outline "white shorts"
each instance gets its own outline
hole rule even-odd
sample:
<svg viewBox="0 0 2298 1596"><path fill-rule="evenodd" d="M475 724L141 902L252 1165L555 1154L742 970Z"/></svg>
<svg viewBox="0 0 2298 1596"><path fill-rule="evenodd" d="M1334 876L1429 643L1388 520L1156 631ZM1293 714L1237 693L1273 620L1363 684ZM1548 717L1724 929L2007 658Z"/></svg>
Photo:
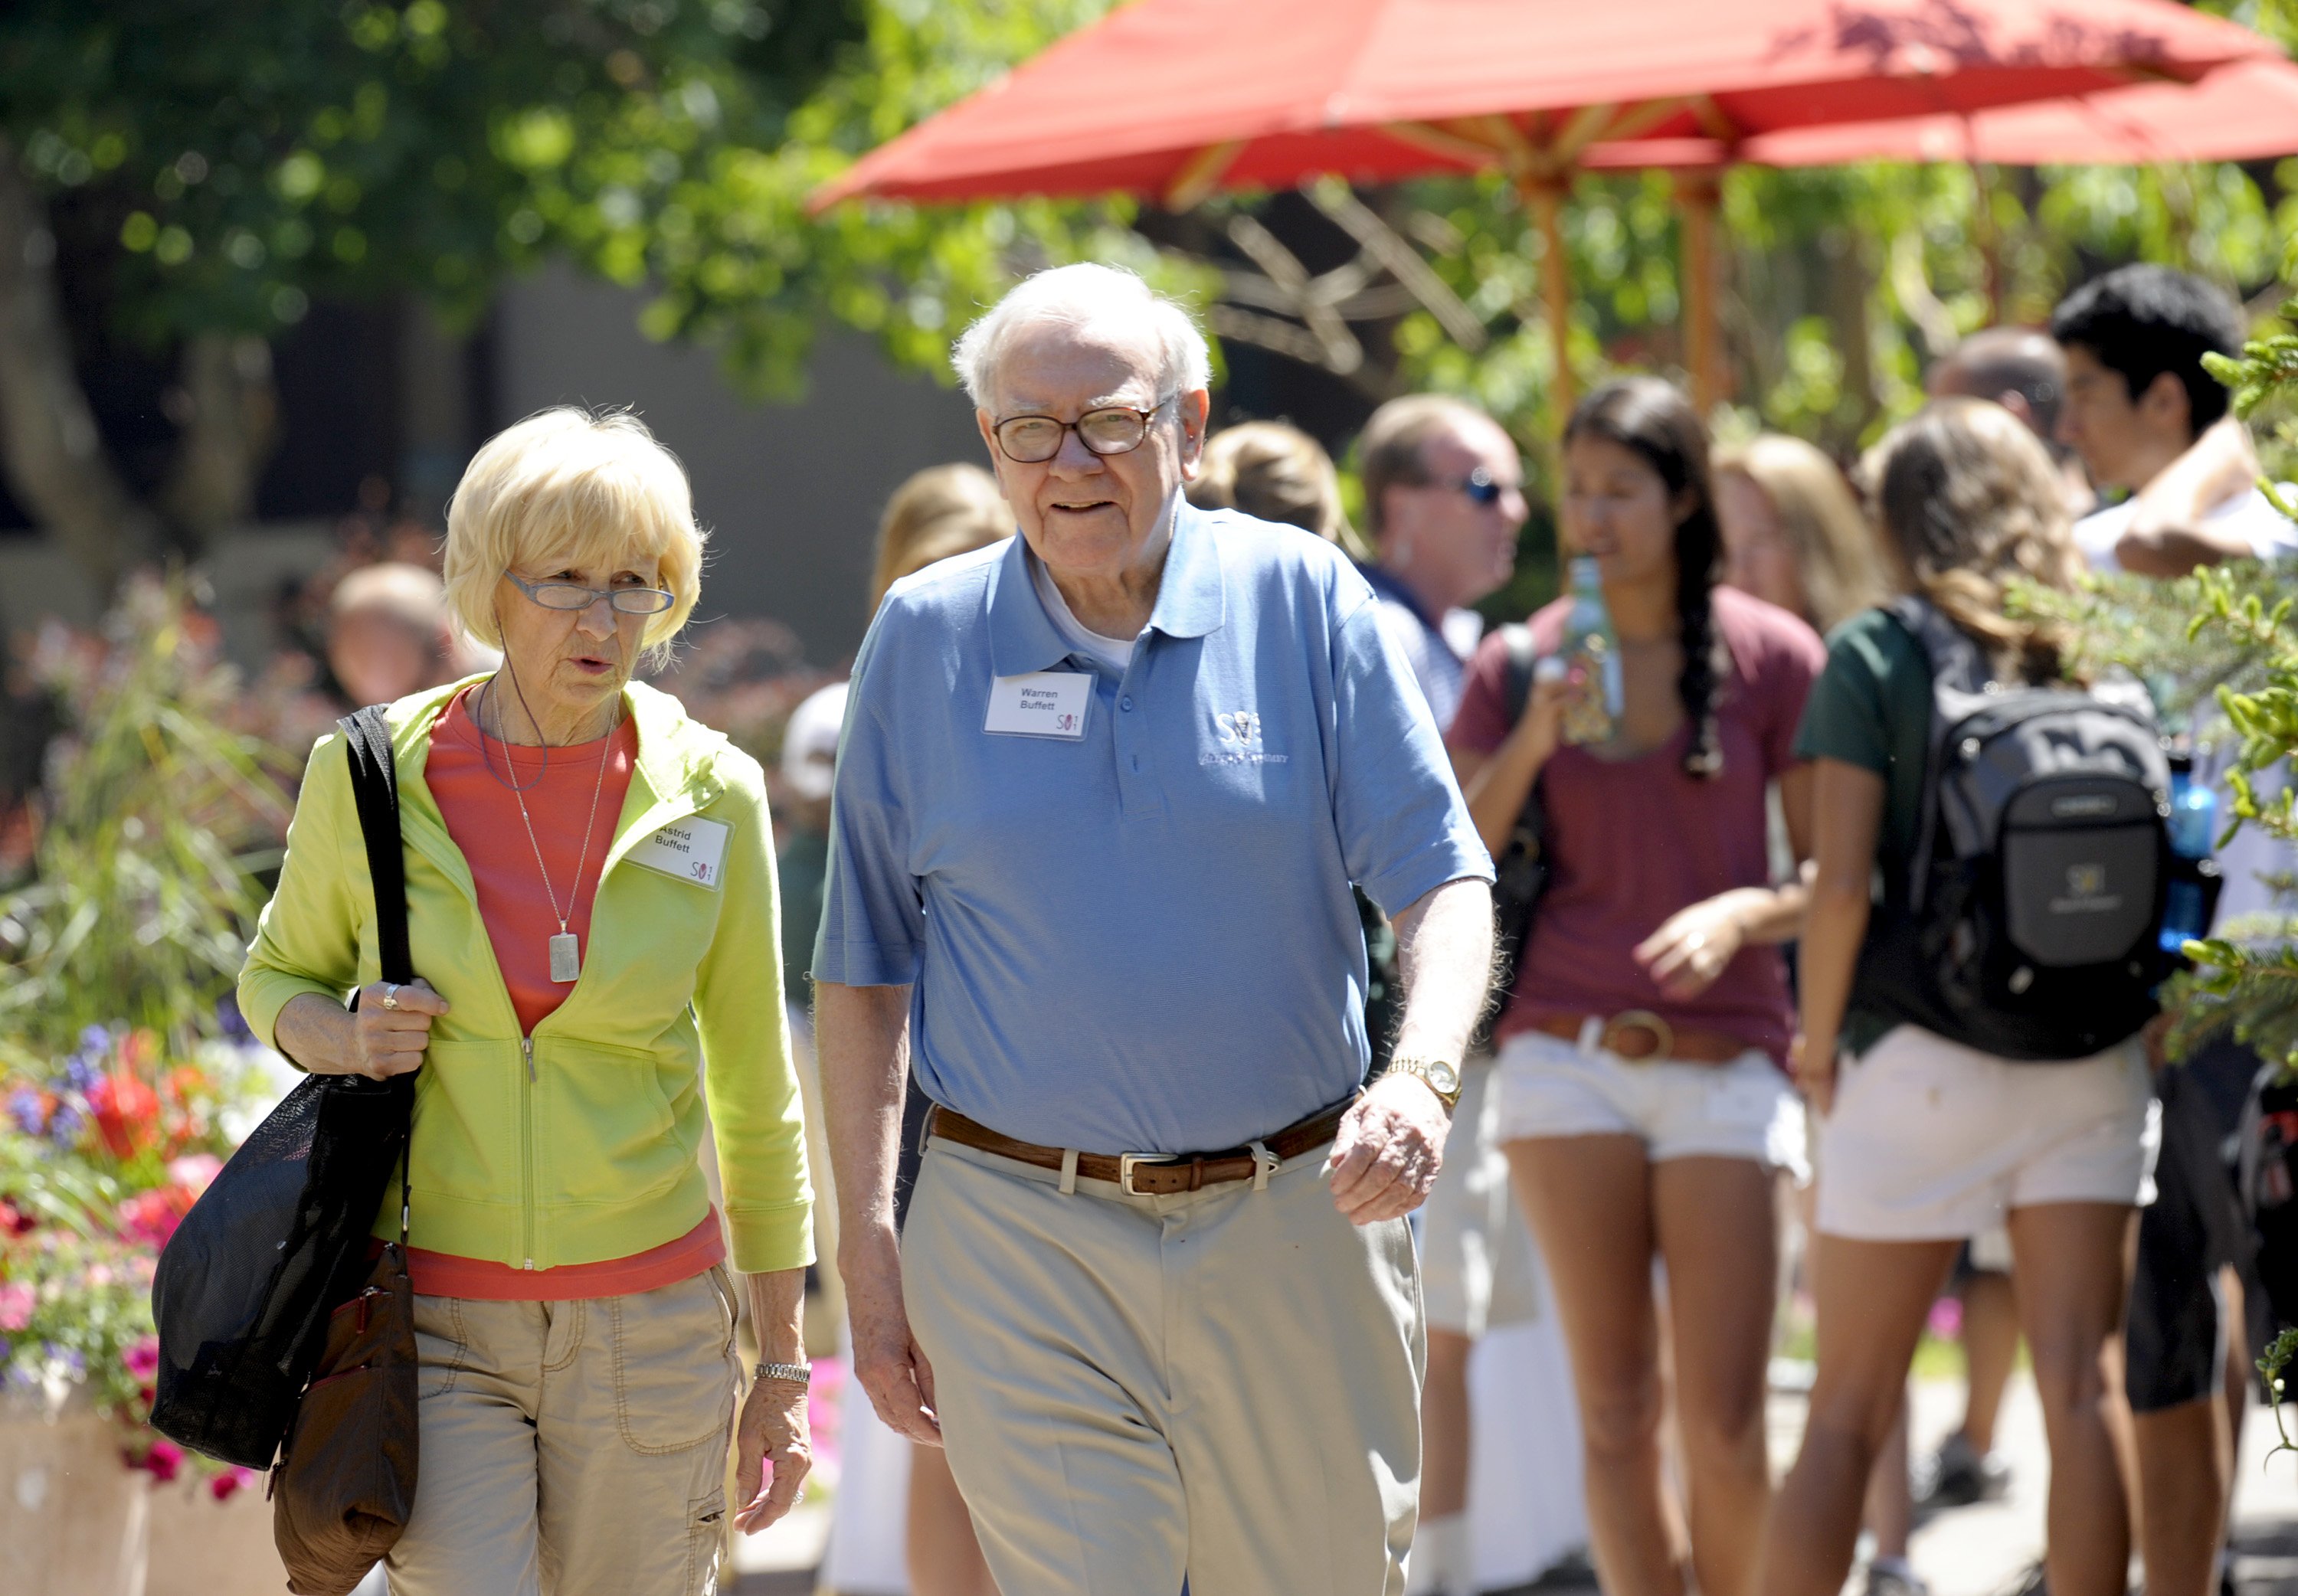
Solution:
<svg viewBox="0 0 2298 1596"><path fill-rule="evenodd" d="M2135 1204L2151 1200L2151 1174L2156 1143L2150 1079L2141 1045L2136 1037L2089 1059L2065 1063L2013 1062L1980 1052L1913 1026L1900 1025L1863 1055L1840 1065L1832 1110L1816 1127L1822 1171L1815 1213L1818 1231L1858 1240L1947 1240L1979 1236L2018 1208L2064 1201Z"/></svg>
<svg viewBox="0 0 2298 1596"><path fill-rule="evenodd" d="M1438 1178L1416 1218L1425 1318L1430 1328L1476 1339L1494 1328L1538 1318L1538 1292L1529 1227L1511 1197L1506 1161L1494 1137L1496 1100L1488 1089L1495 1067L1489 1055L1471 1056L1463 1068L1461 1096L1455 1109Z"/></svg>
<svg viewBox="0 0 2298 1596"><path fill-rule="evenodd" d="M1765 1054L1754 1049L1725 1063L1637 1063L1600 1047L1584 1051L1572 1042L1533 1031L1510 1038L1502 1046L1496 1072L1497 1138L1501 1141L1604 1134L1630 1134L1643 1139L1652 1162L1699 1155L1744 1158L1807 1178L1803 1104L1784 1076Z"/></svg>

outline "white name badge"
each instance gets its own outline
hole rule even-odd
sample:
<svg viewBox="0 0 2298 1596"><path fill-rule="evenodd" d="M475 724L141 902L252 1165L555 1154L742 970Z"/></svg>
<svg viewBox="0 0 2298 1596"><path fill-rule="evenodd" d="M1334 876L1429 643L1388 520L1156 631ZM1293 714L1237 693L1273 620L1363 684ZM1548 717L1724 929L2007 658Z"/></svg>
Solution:
<svg viewBox="0 0 2298 1596"><path fill-rule="evenodd" d="M715 889L721 885L724 853L731 828L728 823L690 815L658 829L630 848L624 856L630 862Z"/></svg>
<svg viewBox="0 0 2298 1596"><path fill-rule="evenodd" d="M993 734L1021 735L1075 740L1082 737L1091 701L1094 678L1091 674L1073 672L1039 672L993 679L984 731Z"/></svg>

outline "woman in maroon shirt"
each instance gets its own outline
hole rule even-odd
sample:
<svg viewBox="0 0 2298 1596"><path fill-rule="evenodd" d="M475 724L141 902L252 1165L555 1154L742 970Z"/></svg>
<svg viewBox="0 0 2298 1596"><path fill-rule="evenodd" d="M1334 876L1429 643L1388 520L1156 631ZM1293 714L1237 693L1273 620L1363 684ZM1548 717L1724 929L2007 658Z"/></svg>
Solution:
<svg viewBox="0 0 2298 1596"><path fill-rule="evenodd" d="M1720 546L1702 425L1680 393L1655 378L1608 384L1585 399L1566 426L1561 523L1567 553L1594 557L1624 662L1624 707L1608 743L1566 745L1561 726L1577 682L1539 682L1520 717L1508 712L1506 643L1493 638L1476 658L1449 740L1477 826L1497 856L1537 783L1548 881L1496 1038L1499 1135L1555 1284L1583 1419L1589 1515L1600 1581L1614 1596L1679 1596L1687 1575L1658 1462L1659 1338L1652 1258L1666 1265L1693 1572L1707 1596L1749 1596L1768 1493L1763 1419L1776 1266L1776 1177L1802 1171L1802 1112L1783 1072L1793 1014L1777 944L1796 934L1803 889L1769 884L1765 790L1778 780L1798 860L1806 856L1809 776L1790 752L1807 689L1825 659L1817 634L1788 612L1716 583ZM1542 655L1558 649L1569 600L1558 600L1528 623Z"/></svg>

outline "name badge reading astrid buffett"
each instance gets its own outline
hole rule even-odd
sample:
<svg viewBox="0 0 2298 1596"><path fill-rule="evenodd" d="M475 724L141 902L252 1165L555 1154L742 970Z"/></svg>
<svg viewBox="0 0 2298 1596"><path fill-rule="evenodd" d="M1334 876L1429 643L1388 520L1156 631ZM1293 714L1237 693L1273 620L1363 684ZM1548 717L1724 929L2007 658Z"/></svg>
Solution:
<svg viewBox="0 0 2298 1596"><path fill-rule="evenodd" d="M1077 672L1040 672L994 678L984 728L988 733L1071 740L1081 739L1092 697L1093 675Z"/></svg>
<svg viewBox="0 0 2298 1596"><path fill-rule="evenodd" d="M721 885L724 853L731 829L729 823L690 815L661 827L627 850L625 857L629 862L715 889Z"/></svg>

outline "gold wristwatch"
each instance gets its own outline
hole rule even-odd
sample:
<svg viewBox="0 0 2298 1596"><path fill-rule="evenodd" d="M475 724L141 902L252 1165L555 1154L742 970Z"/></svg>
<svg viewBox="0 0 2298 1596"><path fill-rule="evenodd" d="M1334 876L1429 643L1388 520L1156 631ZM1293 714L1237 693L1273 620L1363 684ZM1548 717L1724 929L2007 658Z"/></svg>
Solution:
<svg viewBox="0 0 2298 1596"><path fill-rule="evenodd" d="M1389 1073L1415 1076L1424 1081L1449 1110L1457 1106L1462 1091L1462 1081L1459 1067L1450 1061L1439 1058L1398 1057L1391 1062Z"/></svg>

